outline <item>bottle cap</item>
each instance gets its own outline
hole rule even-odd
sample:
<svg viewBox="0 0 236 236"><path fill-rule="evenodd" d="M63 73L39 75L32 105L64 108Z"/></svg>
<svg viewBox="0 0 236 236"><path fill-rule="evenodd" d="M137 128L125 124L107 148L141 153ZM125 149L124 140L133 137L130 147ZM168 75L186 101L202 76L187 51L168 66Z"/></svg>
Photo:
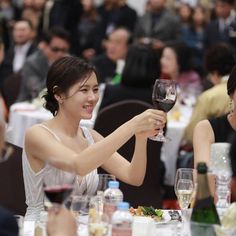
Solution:
<svg viewBox="0 0 236 236"><path fill-rule="evenodd" d="M117 181L109 181L108 183L108 187L111 188L119 188L119 182Z"/></svg>
<svg viewBox="0 0 236 236"><path fill-rule="evenodd" d="M198 173L202 174L206 174L207 172L207 168L208 170L206 163L204 162L199 162L197 165L197 169Z"/></svg>
<svg viewBox="0 0 236 236"><path fill-rule="evenodd" d="M129 203L127 202L119 202L117 206L118 209L121 210L128 210L129 208Z"/></svg>

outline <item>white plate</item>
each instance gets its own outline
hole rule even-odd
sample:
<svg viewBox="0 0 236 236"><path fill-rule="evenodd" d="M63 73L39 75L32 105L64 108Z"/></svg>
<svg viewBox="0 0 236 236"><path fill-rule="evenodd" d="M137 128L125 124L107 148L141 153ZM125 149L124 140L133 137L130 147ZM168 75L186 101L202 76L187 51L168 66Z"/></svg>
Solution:
<svg viewBox="0 0 236 236"><path fill-rule="evenodd" d="M171 220L171 216L169 215L168 211L163 210L163 216L161 220L159 221L155 221L154 219L155 223L156 224L164 224L170 221Z"/></svg>

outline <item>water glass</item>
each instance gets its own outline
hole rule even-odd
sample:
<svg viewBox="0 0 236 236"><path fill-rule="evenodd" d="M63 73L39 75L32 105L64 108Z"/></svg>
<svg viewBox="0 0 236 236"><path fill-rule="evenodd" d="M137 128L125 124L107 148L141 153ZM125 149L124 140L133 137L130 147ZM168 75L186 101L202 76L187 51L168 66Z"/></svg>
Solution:
<svg viewBox="0 0 236 236"><path fill-rule="evenodd" d="M105 214L99 214L95 209L91 208L89 211L88 229L89 236L104 236L108 235L109 229L109 219L107 215Z"/></svg>

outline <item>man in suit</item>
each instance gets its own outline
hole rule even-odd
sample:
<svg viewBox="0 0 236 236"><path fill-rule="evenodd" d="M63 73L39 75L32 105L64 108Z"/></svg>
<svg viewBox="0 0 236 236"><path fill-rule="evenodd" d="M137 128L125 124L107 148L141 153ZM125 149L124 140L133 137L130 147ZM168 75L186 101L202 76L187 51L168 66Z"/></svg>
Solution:
<svg viewBox="0 0 236 236"><path fill-rule="evenodd" d="M8 78L14 74L15 74L19 73L22 68L27 57L31 55L36 49L36 45L33 42L35 35L31 22L27 20L20 20L15 23L13 29L13 44L8 51L7 51L3 61L0 66L0 82L1 84Z"/></svg>
<svg viewBox="0 0 236 236"><path fill-rule="evenodd" d="M205 35L206 35L205 44L205 48L207 48L212 45L220 42L224 42L227 43L236 48L236 13L234 9L234 0L216 0L215 7L216 19L208 24Z"/></svg>
<svg viewBox="0 0 236 236"><path fill-rule="evenodd" d="M18 234L18 228L16 220L10 212L9 212L5 209L1 207L0 208L0 235L3 236L17 236ZM5 124L2 117L1 110L0 113L0 154L5 144L4 138L5 134ZM0 159L1 161L1 157Z"/></svg>
<svg viewBox="0 0 236 236"><path fill-rule="evenodd" d="M18 102L23 101L30 100L37 97L40 92L46 87L46 78L49 67L53 62L67 55L68 55L70 45L69 40L69 35L64 29L60 28L54 28L48 33L39 45L39 49L29 57L26 61L24 66L22 70L22 81L19 95L17 100Z"/></svg>
<svg viewBox="0 0 236 236"><path fill-rule="evenodd" d="M155 50L159 50L163 48L166 44L174 41L178 41L180 37L180 25L179 21L176 16L173 15L166 7L166 0L150 0L150 10L140 18L137 24L134 35L135 39L144 44L150 44Z"/></svg>
<svg viewBox="0 0 236 236"><path fill-rule="evenodd" d="M106 50L104 54L99 55L92 59L91 63L95 66L98 72L99 78L99 82L111 82L116 73L117 66L118 60L124 60L130 43L132 42L132 39L130 31L125 28L121 27L117 28L113 31L113 32L109 34L108 39L106 43Z"/></svg>

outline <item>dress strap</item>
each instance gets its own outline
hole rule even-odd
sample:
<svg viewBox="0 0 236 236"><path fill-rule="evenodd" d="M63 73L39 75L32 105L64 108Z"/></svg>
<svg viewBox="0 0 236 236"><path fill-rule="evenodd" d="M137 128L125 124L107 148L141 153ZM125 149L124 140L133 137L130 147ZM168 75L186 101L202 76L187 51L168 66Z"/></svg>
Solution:
<svg viewBox="0 0 236 236"><path fill-rule="evenodd" d="M81 128L85 137L87 140L89 144L90 145L94 143L94 141L92 135L87 127L83 126L81 126Z"/></svg>
<svg viewBox="0 0 236 236"><path fill-rule="evenodd" d="M38 124L38 126L40 126L44 128L45 129L54 136L57 141L61 142L61 139L49 128L45 125L43 124Z"/></svg>

